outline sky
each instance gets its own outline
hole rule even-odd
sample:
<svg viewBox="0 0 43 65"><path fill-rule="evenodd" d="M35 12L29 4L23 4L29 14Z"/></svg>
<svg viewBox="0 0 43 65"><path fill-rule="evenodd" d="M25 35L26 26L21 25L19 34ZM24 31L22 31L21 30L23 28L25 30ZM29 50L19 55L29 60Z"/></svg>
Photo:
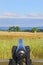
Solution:
<svg viewBox="0 0 43 65"><path fill-rule="evenodd" d="M34 26L43 26L43 0L0 0L0 26L10 26L10 25L17 25L18 26L19 25L19 26L27 26L28 25L28 26L33 26L34 25ZM10 20L10 21L8 21L10 17L10 19L13 19L13 21ZM4 20L3 19L6 19L6 21L4 22ZM18 20L18 21L16 21L14 19ZM29 21L29 19L32 19ZM18 19L20 19L20 21ZM22 18L22 21L21 21ZM26 22L25 19L26 19ZM33 20L33 19L35 19ZM17 23L15 24L15 23ZM1 19L2 19L2 20ZM24 19L24 20L23 19ZM37 20L38 19L38 20ZM28 20L28 21L27 20ZM34 22L33 22L34 21ZM24 25L23 25L24 24Z"/></svg>

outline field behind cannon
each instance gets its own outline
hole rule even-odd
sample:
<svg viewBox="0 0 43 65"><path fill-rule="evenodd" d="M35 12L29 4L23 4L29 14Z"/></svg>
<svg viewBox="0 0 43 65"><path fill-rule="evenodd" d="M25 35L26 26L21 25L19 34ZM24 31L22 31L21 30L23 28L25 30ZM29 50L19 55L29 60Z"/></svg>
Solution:
<svg viewBox="0 0 43 65"><path fill-rule="evenodd" d="M34 32L36 33L26 32L4 32L0 31L0 59L7 59L11 58L12 53L11 52L12 47L13 45L17 45L18 43L19 38L22 38L24 43L24 45L26 45L30 46L31 51L31 55L30 53L32 59L43 59L43 33L39 32L41 33L38 33Z"/></svg>

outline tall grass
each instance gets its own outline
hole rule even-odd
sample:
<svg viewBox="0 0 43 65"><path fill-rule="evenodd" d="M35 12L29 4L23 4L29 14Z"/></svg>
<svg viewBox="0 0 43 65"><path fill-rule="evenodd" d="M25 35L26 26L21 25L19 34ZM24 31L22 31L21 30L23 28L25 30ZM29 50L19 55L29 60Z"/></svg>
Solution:
<svg viewBox="0 0 43 65"><path fill-rule="evenodd" d="M24 45L26 46L30 46L31 51L30 56L31 54L31 58L42 59L43 59L43 38L33 38L26 37L22 38L23 40ZM5 38L7 39L1 39L0 37L0 59L6 59L13 58L11 57L12 53L11 52L13 45L17 45L18 43L18 39L21 38L20 36L19 38L17 37L11 38L10 36L10 39Z"/></svg>

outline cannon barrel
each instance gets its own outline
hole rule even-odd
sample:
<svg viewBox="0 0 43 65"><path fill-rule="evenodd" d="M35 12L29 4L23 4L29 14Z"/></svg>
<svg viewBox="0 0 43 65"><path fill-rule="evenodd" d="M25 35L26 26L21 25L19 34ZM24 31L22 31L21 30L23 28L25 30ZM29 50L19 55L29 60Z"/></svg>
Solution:
<svg viewBox="0 0 43 65"><path fill-rule="evenodd" d="M28 46L24 46L23 41L22 39L19 39L18 46L13 46L12 51L12 58L9 62L9 65L15 65L20 64L18 65L23 65L24 62L25 64L26 65L31 65L30 52L30 47Z"/></svg>
<svg viewBox="0 0 43 65"><path fill-rule="evenodd" d="M24 57L25 55L26 57L26 50L24 44L23 46L23 41L24 40L20 39L16 50L16 54L17 58L21 58L20 59Z"/></svg>

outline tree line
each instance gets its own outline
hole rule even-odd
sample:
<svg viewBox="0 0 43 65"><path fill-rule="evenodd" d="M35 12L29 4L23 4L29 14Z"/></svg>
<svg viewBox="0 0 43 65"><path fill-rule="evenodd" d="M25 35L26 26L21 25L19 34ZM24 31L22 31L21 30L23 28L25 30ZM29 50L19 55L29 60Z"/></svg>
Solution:
<svg viewBox="0 0 43 65"><path fill-rule="evenodd" d="M43 32L43 29L38 29L35 27L33 27L30 31L29 29L27 30L28 29L22 30L21 31L20 27L16 26L17 27L13 26L11 27L8 28L9 33L10 31L19 32Z"/></svg>

